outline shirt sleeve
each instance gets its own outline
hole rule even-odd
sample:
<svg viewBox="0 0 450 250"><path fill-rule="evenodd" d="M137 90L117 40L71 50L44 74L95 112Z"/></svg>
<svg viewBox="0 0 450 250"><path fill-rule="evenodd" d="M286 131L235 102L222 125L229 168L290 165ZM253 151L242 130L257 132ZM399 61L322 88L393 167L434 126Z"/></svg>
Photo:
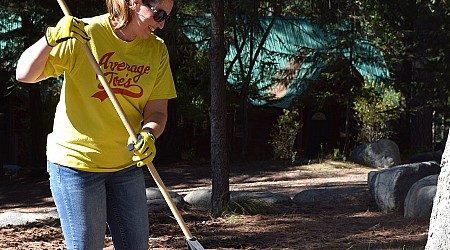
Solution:
<svg viewBox="0 0 450 250"><path fill-rule="evenodd" d="M172 74L169 61L169 56L167 48L163 43L161 57L161 62L159 66L156 82L151 95L150 94L149 100L164 99L169 99L177 97L175 86Z"/></svg>
<svg viewBox="0 0 450 250"><path fill-rule="evenodd" d="M50 53L49 57L44 68L44 74L46 79L52 77L56 77L60 76L63 72L68 71L73 67L76 56L75 53L77 47L79 48L80 46L75 46L76 39L70 39L66 41L55 46Z"/></svg>

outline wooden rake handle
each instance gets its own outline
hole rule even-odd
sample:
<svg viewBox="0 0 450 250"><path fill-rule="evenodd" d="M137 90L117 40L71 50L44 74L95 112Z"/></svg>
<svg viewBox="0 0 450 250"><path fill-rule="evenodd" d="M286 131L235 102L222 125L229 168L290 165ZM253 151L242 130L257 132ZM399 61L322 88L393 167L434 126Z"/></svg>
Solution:
<svg viewBox="0 0 450 250"><path fill-rule="evenodd" d="M82 47L98 77L102 85L124 125L133 141L136 142L137 140L137 136L128 119L117 99L114 93L111 89L109 85L104 76L104 75L91 51L87 45L88 44L82 44ZM186 238L189 240L195 239L190 232L172 199L167 189L155 168L152 162L146 165L164 198L176 220L183 232ZM72 15L67 5L64 0L57 0L61 8L65 15Z"/></svg>

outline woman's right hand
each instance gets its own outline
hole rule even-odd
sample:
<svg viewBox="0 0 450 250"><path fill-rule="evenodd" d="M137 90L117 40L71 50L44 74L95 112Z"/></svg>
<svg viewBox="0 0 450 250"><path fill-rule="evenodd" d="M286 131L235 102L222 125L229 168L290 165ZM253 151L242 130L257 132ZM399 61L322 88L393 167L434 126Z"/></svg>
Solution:
<svg viewBox="0 0 450 250"><path fill-rule="evenodd" d="M71 16L64 16L57 24L55 27L48 27L45 34L46 40L48 45L53 47L60 43L69 39L74 38L78 40L83 43L89 42L90 38L84 29L85 23L79 19L75 17Z"/></svg>

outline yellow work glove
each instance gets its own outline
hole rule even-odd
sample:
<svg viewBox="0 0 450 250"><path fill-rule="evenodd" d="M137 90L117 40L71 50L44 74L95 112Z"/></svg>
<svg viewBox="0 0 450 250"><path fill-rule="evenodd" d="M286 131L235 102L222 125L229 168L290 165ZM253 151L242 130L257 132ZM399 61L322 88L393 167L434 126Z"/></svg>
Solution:
<svg viewBox="0 0 450 250"><path fill-rule="evenodd" d="M57 24L55 27L48 27L45 35L48 45L53 47L60 43L69 39L74 38L78 40L83 43L85 43L90 40L90 38L84 29L85 23L79 19L75 17L71 16L64 16Z"/></svg>
<svg viewBox="0 0 450 250"><path fill-rule="evenodd" d="M133 143L132 138L129 139L128 150L133 151L134 155L132 156L132 160L137 163L137 167L141 167L151 162L154 158L156 154L156 148L155 143L156 139L154 135L150 132L145 132L143 131L138 134L136 143Z"/></svg>

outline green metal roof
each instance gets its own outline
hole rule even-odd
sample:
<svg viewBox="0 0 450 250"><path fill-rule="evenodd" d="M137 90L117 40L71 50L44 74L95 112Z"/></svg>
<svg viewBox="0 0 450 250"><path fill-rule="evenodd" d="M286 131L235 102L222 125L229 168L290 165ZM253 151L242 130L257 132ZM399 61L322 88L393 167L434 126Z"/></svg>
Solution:
<svg viewBox="0 0 450 250"><path fill-rule="evenodd" d="M339 35L349 31L349 25L343 25L339 28L324 30L307 18L291 17L289 18L277 18L275 21L254 67L251 80L253 87L258 89L257 94L250 97L250 102L255 105L270 105L283 108L289 107L294 99L299 97L308 87L328 66L330 58L342 57L350 61L355 69L366 79L377 82L386 82L389 77L389 73L384 60L383 54L369 41L360 37L352 41L350 46L338 46L343 37ZM296 72L295 77L290 81L284 94L274 101L268 102L267 98L273 97L270 88L277 73L289 64L290 59L301 52L303 60ZM198 19L186 20L184 32L191 41L207 41L210 33L209 19ZM272 17L259 18L260 23L259 36L255 38L255 45L261 42L263 33L272 21ZM237 88L241 85L242 80L238 74L230 74L227 80L230 85ZM250 44L246 42L241 57L248 68L250 59ZM227 66L237 54L235 46L229 46L225 61ZM200 50L208 47L207 42L200 42L196 44ZM239 73L238 66L235 62L232 70Z"/></svg>

